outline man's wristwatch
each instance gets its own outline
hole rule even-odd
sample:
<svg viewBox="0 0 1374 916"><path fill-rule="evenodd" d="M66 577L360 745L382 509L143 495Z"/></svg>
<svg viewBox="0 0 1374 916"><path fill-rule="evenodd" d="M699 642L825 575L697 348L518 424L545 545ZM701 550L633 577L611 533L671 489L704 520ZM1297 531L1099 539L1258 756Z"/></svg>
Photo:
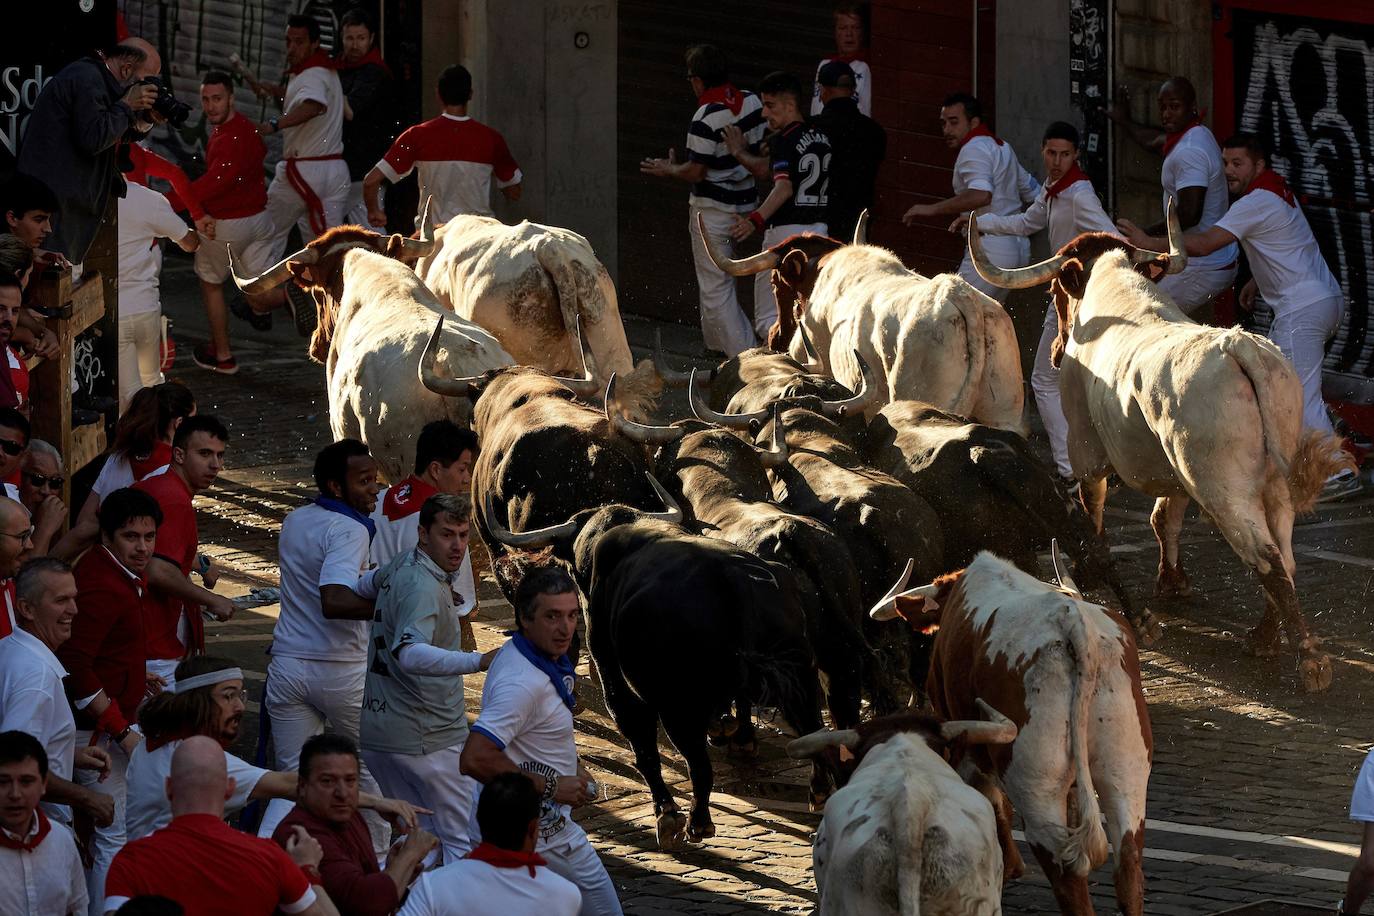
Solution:
<svg viewBox="0 0 1374 916"><path fill-rule="evenodd" d="M279 132L279 120L276 116L267 120L267 122L273 133Z"/></svg>
<svg viewBox="0 0 1374 916"><path fill-rule="evenodd" d="M132 726L127 726L119 732L111 736L116 743L122 743L132 731Z"/></svg>

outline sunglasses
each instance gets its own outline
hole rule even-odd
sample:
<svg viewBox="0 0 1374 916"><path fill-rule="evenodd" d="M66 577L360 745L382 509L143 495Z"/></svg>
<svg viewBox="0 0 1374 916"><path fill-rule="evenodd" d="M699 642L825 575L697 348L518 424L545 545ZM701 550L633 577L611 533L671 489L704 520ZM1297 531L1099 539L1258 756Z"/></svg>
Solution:
<svg viewBox="0 0 1374 916"><path fill-rule="evenodd" d="M21 444L10 440L0 439L0 449L6 454L10 456L17 456L25 450L27 444Z"/></svg>
<svg viewBox="0 0 1374 916"><path fill-rule="evenodd" d="M61 476L48 477L32 473L26 472L24 476L26 477L30 485L36 488L41 488L45 486L54 490L61 490L65 482L65 477Z"/></svg>

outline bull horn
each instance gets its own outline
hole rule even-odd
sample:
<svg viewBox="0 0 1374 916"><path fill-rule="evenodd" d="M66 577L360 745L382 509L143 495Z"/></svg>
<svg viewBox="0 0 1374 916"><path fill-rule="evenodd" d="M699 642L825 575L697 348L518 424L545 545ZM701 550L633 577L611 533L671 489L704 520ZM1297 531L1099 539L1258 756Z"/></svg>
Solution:
<svg viewBox="0 0 1374 916"><path fill-rule="evenodd" d="M779 414L780 402L774 402L771 406L771 421L773 425L772 437L773 441L772 448L768 450L757 449L761 463L765 468L772 469L780 468L786 465L788 461L788 449Z"/></svg>
<svg viewBox="0 0 1374 916"><path fill-rule="evenodd" d="M669 387L679 388L684 387L691 383L691 373L668 368L662 347L661 328L656 327L654 340L653 363L657 372L665 385Z"/></svg>
<svg viewBox="0 0 1374 916"><path fill-rule="evenodd" d="M1072 593L1077 597L1082 598L1081 591L1067 572L1067 565L1064 561L1058 546L1057 538L1052 538L1051 545L1051 558L1055 576L1061 588Z"/></svg>
<svg viewBox="0 0 1374 916"><path fill-rule="evenodd" d="M795 759L805 759L813 757L831 748L844 747L852 750L859 742L859 735L855 729L838 730L821 729L793 740L786 747L786 752L789 757Z"/></svg>
<svg viewBox="0 0 1374 916"><path fill-rule="evenodd" d="M686 430L682 427L672 426L656 426L638 423L625 418L621 413L615 396L616 374L612 373L605 390L604 413L613 430L624 437L641 444L652 445L663 445L673 442L682 437Z"/></svg>
<svg viewBox="0 0 1374 916"><path fill-rule="evenodd" d="M403 252L408 256L418 258L429 257L433 252L436 243L435 238L435 230L432 212L432 195L426 198L421 217L421 239L403 238L401 242Z"/></svg>
<svg viewBox="0 0 1374 916"><path fill-rule="evenodd" d="M869 210L866 207L860 214L855 226L852 244L857 245L867 245L867 232L870 216Z"/></svg>
<svg viewBox="0 0 1374 916"><path fill-rule="evenodd" d="M853 397L837 401L822 401L821 411L828 417L841 418L863 411L875 401L878 393L872 377L872 370L856 349L853 353L860 371L860 387Z"/></svg>
<svg viewBox="0 0 1374 916"><path fill-rule="evenodd" d="M889 620L896 616L895 608L891 607L892 603L896 596L904 591L914 570L915 558L909 558L903 572L897 581L870 611L870 618L877 620Z"/></svg>
<svg viewBox="0 0 1374 916"><path fill-rule="evenodd" d="M975 702L983 714L988 717L988 721L967 720L946 722L941 725L941 737L948 742L962 737L970 744L1008 744L1014 741L1018 733L1016 724L981 699L976 697Z"/></svg>
<svg viewBox="0 0 1374 916"><path fill-rule="evenodd" d="M1176 212L1176 201L1171 196L1166 211L1166 222L1168 231L1169 249L1169 263L1165 274L1176 274L1186 269L1188 258L1184 244L1183 231Z"/></svg>
<svg viewBox="0 0 1374 916"><path fill-rule="evenodd" d="M823 365L804 327L803 322L798 321L796 326L807 362L806 370L814 374L819 374L823 372Z"/></svg>
<svg viewBox="0 0 1374 916"><path fill-rule="evenodd" d="M439 338L443 329L445 317L441 315L431 336L421 356L419 364L419 377L425 388L437 394L447 397L465 397L469 395L473 385L482 379L482 375L456 378L443 378L435 372L433 366L437 356Z"/></svg>
<svg viewBox="0 0 1374 916"><path fill-rule="evenodd" d="M231 247L226 243L228 250L232 277L237 287L247 295L257 295L275 288L291 278L290 267L293 262L299 265L309 265L317 263L319 255L317 250L308 246L288 256L258 276L245 280L240 274L241 266Z"/></svg>
<svg viewBox="0 0 1374 916"><path fill-rule="evenodd" d="M544 547L559 539L568 537L576 531L577 525L575 521L571 520L553 526L522 532L517 534L510 531L496 519L492 494L488 492L484 502L484 514L487 530L495 539L508 546L527 549L536 549Z"/></svg>
<svg viewBox="0 0 1374 916"><path fill-rule="evenodd" d="M1056 255L1037 264L1019 268L1002 268L992 263L982 246L975 213L971 211L968 232L968 241L970 258L979 275L988 282L1001 288L1014 289L1034 287L1053 279L1067 258L1062 255Z"/></svg>
<svg viewBox="0 0 1374 916"><path fill-rule="evenodd" d="M580 328L580 314L576 314L573 332L576 340L581 361L583 373L582 378L571 378L554 376L555 380L570 388L578 397L589 398L596 396L601 390L600 384L594 377L589 368L585 343Z"/></svg>
<svg viewBox="0 0 1374 916"><path fill-rule="evenodd" d="M707 232L703 214L698 213L696 225L698 233L711 260L718 269L732 276L748 276L764 272L777 266L779 259L776 253L766 248L759 253L744 259L734 260L718 248Z"/></svg>
<svg viewBox="0 0 1374 916"><path fill-rule="evenodd" d="M684 512L672 496L652 474L646 474L654 490L665 507L665 511L654 513L644 513L649 517L675 524L681 523L684 517Z"/></svg>
<svg viewBox="0 0 1374 916"><path fill-rule="evenodd" d="M696 380L696 369L691 370L691 378L688 390L689 405L694 415L701 420L731 429L749 429L754 422L761 423L768 418L768 410L764 409L750 414L729 414L716 412L701 399Z"/></svg>

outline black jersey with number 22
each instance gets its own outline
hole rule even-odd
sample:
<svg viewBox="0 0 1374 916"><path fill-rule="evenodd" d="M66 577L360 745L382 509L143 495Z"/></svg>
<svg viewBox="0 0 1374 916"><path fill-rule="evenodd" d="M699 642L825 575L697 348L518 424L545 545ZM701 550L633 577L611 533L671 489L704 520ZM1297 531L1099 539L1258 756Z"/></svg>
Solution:
<svg viewBox="0 0 1374 916"><path fill-rule="evenodd" d="M818 129L798 120L770 140L772 170L774 177L786 176L792 184L792 197L769 220L769 226L822 224L826 221L827 197L831 151L829 139Z"/></svg>

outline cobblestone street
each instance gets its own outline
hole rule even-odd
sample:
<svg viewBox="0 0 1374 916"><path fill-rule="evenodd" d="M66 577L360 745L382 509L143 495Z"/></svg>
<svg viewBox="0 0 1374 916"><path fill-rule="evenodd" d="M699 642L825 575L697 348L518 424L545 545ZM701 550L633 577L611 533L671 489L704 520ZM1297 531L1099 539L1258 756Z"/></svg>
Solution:
<svg viewBox="0 0 1374 916"><path fill-rule="evenodd" d="M1374 573L1374 498L1365 497L1322 512L1319 519L1296 529L1299 599L1334 660L1335 682L1330 692L1314 697L1300 696L1289 655L1263 661L1242 655L1242 636L1263 610L1260 589L1208 522L1191 516L1184 530L1182 555L1198 596L1189 602L1150 603L1166 626L1164 639L1140 660L1156 740L1146 836L1146 911L1160 914L1209 913L1268 898L1284 898L1330 909L1341 896L1359 836L1345 816L1352 779L1374 735L1368 710L1374 698L1374 646L1366 614ZM672 856L656 851L649 798L592 679L580 679L579 748L607 795L579 816L613 875L628 913L809 913L816 902L811 872L811 835L820 821L806 807L806 768L783 756L783 739L765 724L758 760L741 762L716 753L716 838ZM180 353L172 376L195 390L201 412L221 415L232 431L225 474L198 502L202 545L229 569L230 595L277 582L276 537L284 514L314 496L308 468L316 450L330 440L322 368L305 357L305 344L280 316L271 334L255 334L233 323L240 374L224 378L199 369L189 360L192 344L205 339L204 316L188 261L168 255L163 297ZM1123 489L1108 499L1109 533L1128 588L1144 600L1153 586L1157 554L1148 519L1149 501ZM267 606L206 627L211 651L233 657L247 670L255 700L260 691L276 606ZM1007 887L1003 905L1012 914L1055 911L1047 883L1027 851L1027 876ZM514 620L489 575L482 581L478 641L483 650L499 644ZM695 330L672 326L664 334L676 365L703 364ZM688 794L685 764L664 740L664 770L681 798ZM1094 875L1093 894L1099 913L1115 910L1109 863ZM654 325L630 318L626 323L637 358L648 355ZM251 706L238 754L252 759L257 735L257 704ZM686 405L669 397L659 413L662 423L686 414ZM694 660L680 658L682 690L693 690ZM470 713L480 696L481 676L467 678Z"/></svg>

